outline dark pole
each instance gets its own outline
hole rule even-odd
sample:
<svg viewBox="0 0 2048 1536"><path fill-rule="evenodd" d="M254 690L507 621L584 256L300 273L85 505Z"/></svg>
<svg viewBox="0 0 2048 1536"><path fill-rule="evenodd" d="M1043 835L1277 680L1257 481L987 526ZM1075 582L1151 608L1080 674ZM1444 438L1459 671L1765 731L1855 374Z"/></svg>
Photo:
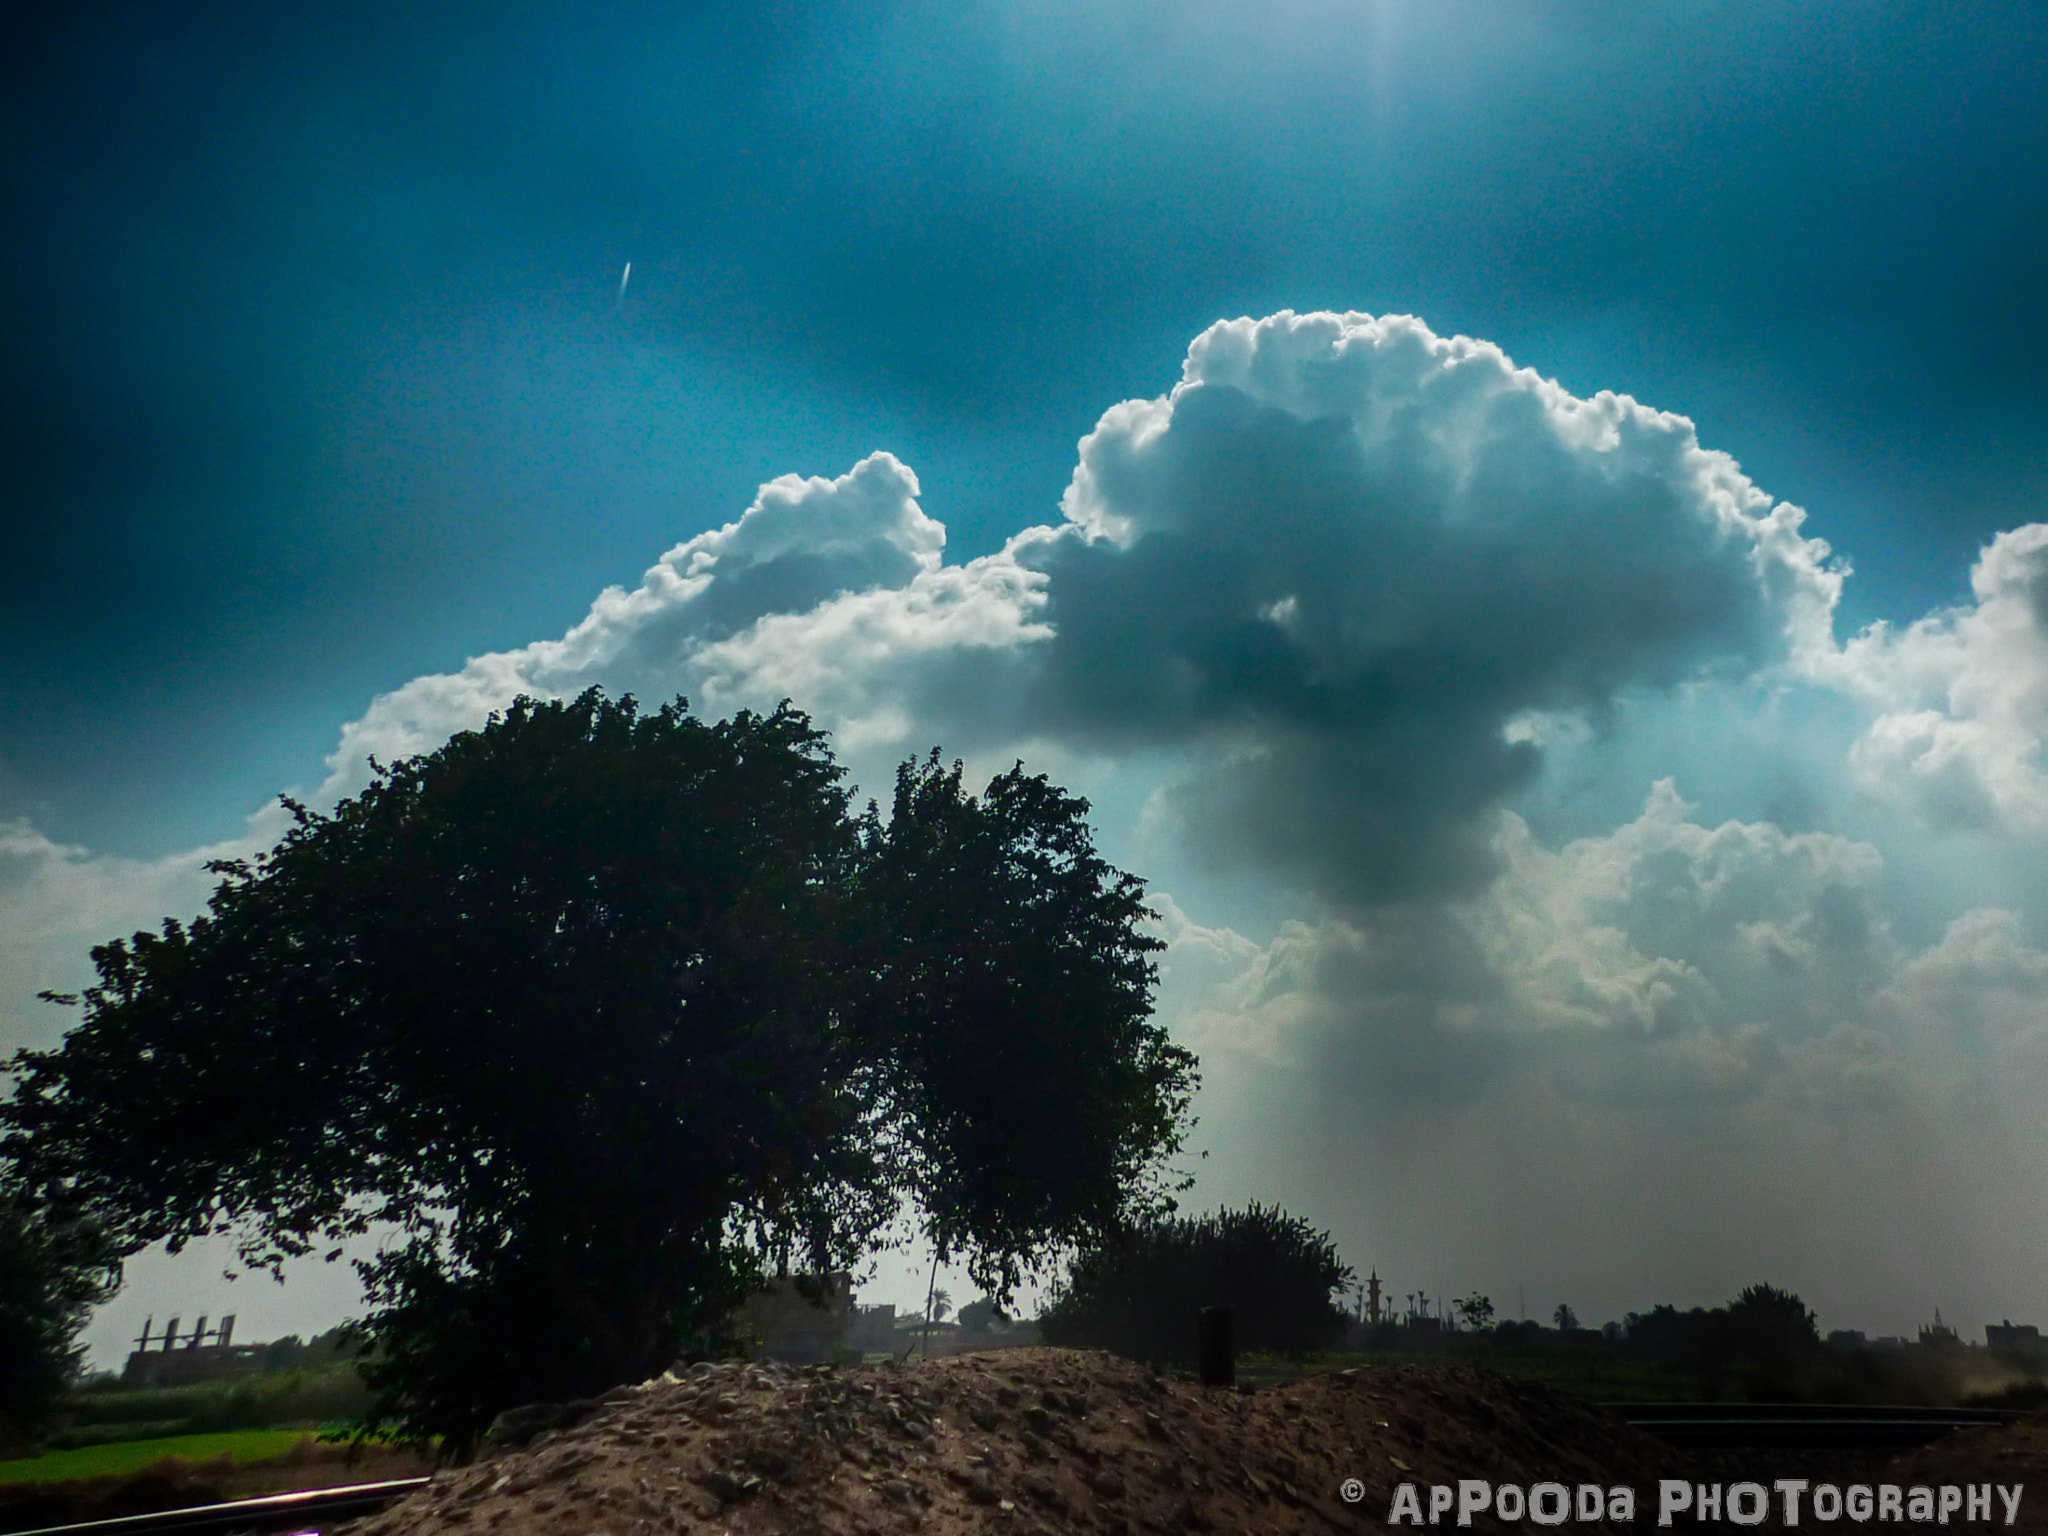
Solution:
<svg viewBox="0 0 2048 1536"><path fill-rule="evenodd" d="M1230 1307L1208 1307L1200 1310L1197 1316L1199 1379L1203 1385L1229 1387L1235 1384L1234 1338L1233 1313Z"/></svg>

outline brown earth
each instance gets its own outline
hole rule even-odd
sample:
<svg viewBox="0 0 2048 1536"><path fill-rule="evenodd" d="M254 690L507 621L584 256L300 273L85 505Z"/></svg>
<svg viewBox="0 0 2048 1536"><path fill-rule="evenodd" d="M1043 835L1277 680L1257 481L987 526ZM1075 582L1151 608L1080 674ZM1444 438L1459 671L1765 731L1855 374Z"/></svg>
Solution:
<svg viewBox="0 0 2048 1536"><path fill-rule="evenodd" d="M1884 1472L1881 1480L1905 1485L1978 1484L1987 1482L2008 1487L2016 1483L2025 1484L2014 1531L2048 1531L2048 1417L2036 1415L2002 1427L1961 1431L1894 1461ZM2003 1528L2004 1512L1994 1492L1994 1522Z"/></svg>
<svg viewBox="0 0 2048 1536"><path fill-rule="evenodd" d="M351 1536L411 1536L454 1531L510 1536L636 1536L699 1531L874 1536L884 1533L1309 1532L1381 1529L1395 1485L1480 1478L1497 1483L1629 1484L1652 1501L1657 1477L1686 1474L1678 1457L1598 1407L1538 1385L1462 1368L1364 1367L1250 1394L1159 1378L1141 1367L1097 1352L1028 1349L840 1371L737 1363L695 1366L627 1393L578 1426L545 1435L529 1447L438 1474L431 1486L347 1530ZM1363 1502L1347 1503L1339 1488L1352 1478L1363 1484ZM1481 1515L1478 1531L1506 1528Z"/></svg>

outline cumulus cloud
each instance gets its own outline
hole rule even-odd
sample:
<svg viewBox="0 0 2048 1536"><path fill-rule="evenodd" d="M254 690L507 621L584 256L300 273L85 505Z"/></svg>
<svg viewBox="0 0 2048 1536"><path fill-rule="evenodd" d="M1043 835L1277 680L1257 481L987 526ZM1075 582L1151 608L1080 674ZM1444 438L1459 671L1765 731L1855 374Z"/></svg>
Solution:
<svg viewBox="0 0 2048 1536"><path fill-rule="evenodd" d="M284 823L268 809L252 822L249 839L151 861L99 855L81 846L57 843L23 820L0 822L0 1056L18 1046L48 1046L77 1016L36 1000L41 991L75 992L94 981L89 949L114 937L158 927L166 916L189 917L202 910L215 881L203 868L209 859L242 854L281 835Z"/></svg>
<svg viewBox="0 0 2048 1536"><path fill-rule="evenodd" d="M1205 1060L1210 1146L1230 1146L1230 1164L1204 1176L1211 1198L1280 1197L1333 1223L1353 1257L1412 1282L1503 1288L1526 1280L1598 1317L1660 1299L1714 1301L1761 1277L1798 1285L1840 1313L1899 1318L1902 1297L1996 1307L2004 1278L1988 1261L2027 1263L2048 1246L2048 1222L2015 1211L2001 1193L2048 1171L2032 1122L2048 1062L2048 959L2012 912L1971 911L1930 948L1908 953L1880 916L1884 861L1868 843L1741 820L1703 826L1669 783L1657 785L1640 816L1610 833L1546 850L1511 813L1495 819L1499 877L1480 897L1287 924L1263 946L1167 912L1167 974L1186 961L1211 983L1201 998L1167 988L1163 1004Z"/></svg>
<svg viewBox="0 0 2048 1536"><path fill-rule="evenodd" d="M1073 537L1043 542L1023 556L1048 573L1048 644L1040 702L1051 724L1111 750L1168 743L1197 749L1208 765L1179 791L1184 823L1219 857L1263 862L1327 897L1356 902L1476 889L1495 870L1485 814L1533 774L1540 753L1528 719L1600 712L1626 689L1661 688L1711 672L1745 674L1825 647L1841 577L1822 542L1801 535L1802 512L1759 491L1727 455L1701 448L1690 422L1609 392L1581 400L1477 340L1439 337L1411 317L1288 313L1215 325L1197 339L1171 394L1114 407L1085 440L1064 508Z"/></svg>
<svg viewBox="0 0 2048 1536"><path fill-rule="evenodd" d="M1655 786L1640 816L1611 833L1545 850L1514 813L1497 813L1491 843L1501 875L1476 899L1384 906L1365 916L1285 923L1272 943L1249 951L1172 913L1167 932L1176 950L1198 938L1200 952L1238 960L1186 1027L1217 1047L1315 1068L1315 1079L1349 1102L1403 1105L1461 1098L1539 1058L1571 1069L1571 1091L1627 1096L1718 1093L1730 1055L1822 1036L1860 1011L1873 985L1894 967L1892 938L1874 900L1883 862L1872 846L1827 833L1788 834L1767 822L1699 826L1669 780ZM1694 1053L1707 1035L1728 1043L1707 1053L1710 1069L1681 1087L1587 1077L1589 1066L1627 1073L1645 1049L1675 1042Z"/></svg>
<svg viewBox="0 0 2048 1536"><path fill-rule="evenodd" d="M344 733L332 793L359 783L362 757L422 750L522 692L562 696L594 683L656 696L683 691L714 712L795 697L853 751L915 751L933 739L970 748L1036 740L1109 755L1162 747L1198 764L1163 801L1195 845L1217 861L1275 869L1323 899L1352 903L1478 889L1496 868L1487 814L1535 772L1542 737L1529 723L1596 716L1625 691L1762 668L1825 646L1841 576L1794 509L1756 489L1727 455L1700 448L1690 422L1607 392L1581 400L1477 340L1440 337L1412 318L1289 314L1216 324L1191 345L1181 380L1167 395L1114 406L1083 442L1060 526L1025 529L1001 553L958 567L942 563L943 529L917 506L911 470L879 452L838 480L776 480L738 522L671 549L634 590L608 590L573 631L386 695Z"/></svg>
<svg viewBox="0 0 2048 1536"><path fill-rule="evenodd" d="M423 677L375 700L364 715L344 728L322 796L331 799L361 787L368 756L389 760L432 748L520 696L565 697L594 686L660 700L683 692L714 712L797 697L828 725L848 730L855 740L906 738L919 703L946 695L948 680L1044 633L1032 620L1043 581L1004 558L943 567L944 527L919 508L915 473L889 453L877 451L838 478L784 476L764 486L739 521L676 545L634 587L606 589L583 620L562 637L473 658L459 672ZM986 687L956 687L963 702L989 699Z"/></svg>
<svg viewBox="0 0 2048 1536"><path fill-rule="evenodd" d="M2048 777L2041 747L2048 725L2048 524L2033 524L1999 534L1981 555L1971 575L1974 603L1924 617L1902 631L1876 624L1817 665L1821 675L1870 702L1877 714L1852 753L1851 763L1863 787L1878 797L1909 808L1935 828L2016 833L2036 838L2048 833Z"/></svg>

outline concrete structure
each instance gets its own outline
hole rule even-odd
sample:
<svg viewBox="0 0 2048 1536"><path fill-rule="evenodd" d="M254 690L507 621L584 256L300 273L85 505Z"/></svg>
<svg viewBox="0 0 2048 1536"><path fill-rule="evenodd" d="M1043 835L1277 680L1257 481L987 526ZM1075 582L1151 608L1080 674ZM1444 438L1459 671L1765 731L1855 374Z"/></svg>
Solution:
<svg viewBox="0 0 2048 1536"><path fill-rule="evenodd" d="M2036 1325L2014 1325L2007 1319L2000 1324L1987 1324L1985 1330L1987 1347L1993 1353L2025 1363L2037 1364L2048 1358L2048 1345Z"/></svg>
<svg viewBox="0 0 2048 1536"><path fill-rule="evenodd" d="M232 1344L235 1316L224 1315L216 1328L208 1329L206 1316L202 1314L188 1335L179 1334L180 1317L171 1317L161 1337L155 1336L151 1314L122 1372L123 1384L148 1387L177 1385L254 1374L264 1369L265 1346Z"/></svg>
<svg viewBox="0 0 2048 1536"><path fill-rule="evenodd" d="M851 1275L845 1271L825 1274L784 1276L769 1281L742 1304L736 1319L740 1330L762 1357L797 1364L816 1364L852 1350L850 1341L857 1315L852 1299Z"/></svg>

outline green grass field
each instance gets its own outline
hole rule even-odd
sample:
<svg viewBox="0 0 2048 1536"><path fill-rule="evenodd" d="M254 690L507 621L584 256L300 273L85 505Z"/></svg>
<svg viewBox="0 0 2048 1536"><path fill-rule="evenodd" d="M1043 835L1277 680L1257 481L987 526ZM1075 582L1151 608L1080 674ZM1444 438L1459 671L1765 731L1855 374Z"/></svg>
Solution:
<svg viewBox="0 0 2048 1536"><path fill-rule="evenodd" d="M254 1462L282 1456L301 1440L311 1438L305 1430L240 1430L234 1431L119 1442L72 1450L52 1451L33 1457L0 1461L0 1484L76 1479L128 1473L171 1456L195 1462L230 1454L238 1462Z"/></svg>

